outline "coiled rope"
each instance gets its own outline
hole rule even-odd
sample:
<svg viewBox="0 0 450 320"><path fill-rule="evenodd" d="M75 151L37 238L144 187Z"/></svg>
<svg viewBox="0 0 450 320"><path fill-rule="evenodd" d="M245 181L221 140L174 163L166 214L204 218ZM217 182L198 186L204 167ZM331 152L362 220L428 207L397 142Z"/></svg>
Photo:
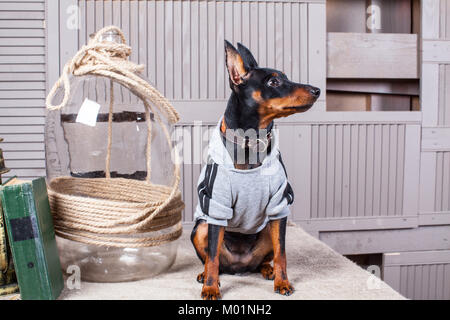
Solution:
<svg viewBox="0 0 450 320"><path fill-rule="evenodd" d="M164 96L147 82L136 74L145 68L127 60L131 53L131 48L125 44L125 38L121 30L113 25L99 30L87 45L83 46L64 67L62 74L50 91L46 100L46 107L50 110L59 110L66 106L70 97L70 76L96 75L110 78L110 104L109 108L107 152L105 168L105 178L86 178L60 177L52 179L48 185L48 192L55 225L55 233L63 238L89 244L120 247L146 247L158 245L172 241L180 237L182 232L181 222L181 212L184 207L179 189L180 173L178 153L173 151L174 161L174 182L172 187L150 183L151 167L151 138L152 128L150 114L152 113L163 131L169 146L173 152L169 131L161 119L158 112L154 112L153 105L172 125L180 119L178 113ZM147 126L147 174L146 181L118 178L111 179L110 165L112 142L112 121L114 97L113 82L117 82L129 89L144 102ZM122 43L101 41L103 34L113 32L120 36ZM64 97L59 105L52 105L52 101L57 91L62 85L64 89Z"/></svg>

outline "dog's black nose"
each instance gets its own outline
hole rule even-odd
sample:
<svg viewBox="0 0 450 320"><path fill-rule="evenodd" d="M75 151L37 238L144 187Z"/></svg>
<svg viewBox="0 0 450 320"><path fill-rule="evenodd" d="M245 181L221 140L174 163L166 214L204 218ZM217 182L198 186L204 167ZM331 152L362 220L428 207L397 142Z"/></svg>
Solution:
<svg viewBox="0 0 450 320"><path fill-rule="evenodd" d="M320 96L321 90L318 88L314 87L310 87L310 89L309 90L312 95L316 98L318 98Z"/></svg>

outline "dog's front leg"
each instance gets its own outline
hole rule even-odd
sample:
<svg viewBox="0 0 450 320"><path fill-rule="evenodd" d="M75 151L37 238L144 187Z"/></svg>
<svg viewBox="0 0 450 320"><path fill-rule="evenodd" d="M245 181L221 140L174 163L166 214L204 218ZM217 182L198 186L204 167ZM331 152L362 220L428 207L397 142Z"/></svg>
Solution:
<svg viewBox="0 0 450 320"><path fill-rule="evenodd" d="M285 238L286 230L287 218L284 218L280 220L272 220L270 223L270 233L272 241L274 252L274 267L273 269L275 278L274 279L274 291L283 295L290 295L293 293L294 289L289 282L287 275L286 267Z"/></svg>
<svg viewBox="0 0 450 320"><path fill-rule="evenodd" d="M216 300L221 299L221 296L219 286L219 257L221 248L223 243L224 235L224 227L210 224L208 226L208 247L205 265L204 277L205 277L202 290L201 297L206 300Z"/></svg>

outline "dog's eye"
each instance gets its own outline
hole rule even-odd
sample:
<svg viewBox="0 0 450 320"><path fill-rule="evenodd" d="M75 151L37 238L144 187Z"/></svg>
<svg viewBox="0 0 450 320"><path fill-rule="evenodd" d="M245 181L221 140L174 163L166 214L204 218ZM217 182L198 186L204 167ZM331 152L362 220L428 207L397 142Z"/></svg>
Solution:
<svg viewBox="0 0 450 320"><path fill-rule="evenodd" d="M280 86L282 82L281 81L279 78L275 77L268 79L267 85L271 87L276 87Z"/></svg>

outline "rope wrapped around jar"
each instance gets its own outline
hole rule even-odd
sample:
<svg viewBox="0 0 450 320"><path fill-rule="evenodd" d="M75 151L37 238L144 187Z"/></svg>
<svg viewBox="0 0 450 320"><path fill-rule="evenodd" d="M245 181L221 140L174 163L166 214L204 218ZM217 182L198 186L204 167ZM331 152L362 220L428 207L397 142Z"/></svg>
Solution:
<svg viewBox="0 0 450 320"><path fill-rule="evenodd" d="M121 247L150 247L173 241L180 237L182 232L181 213L184 207L179 189L180 177L180 168L178 154L173 148L168 128L161 119L159 113L167 119L170 124L176 123L179 119L178 113L166 98L155 88L136 74L144 69L144 65L138 65L128 60L132 49L126 44L123 32L115 26L109 26L98 31L88 44L82 47L64 67L62 74L50 91L46 100L46 107L50 110L62 109L67 105L71 92L69 76L95 75L110 78L110 101L108 119L108 137L105 164L105 178L77 178L69 176L55 178L48 182L48 193L55 226L55 233L62 238L94 245ZM110 167L112 143L112 126L114 99L113 82L119 83L130 90L144 102L147 127L147 142L146 157L147 175L145 181L120 178L111 178ZM174 166L174 181L171 187L151 183L151 141L152 133L151 114L156 119L163 132L173 156ZM122 43L99 40L106 32L114 32L119 35ZM62 85L64 89L64 97L59 105L53 105L52 101L57 91Z"/></svg>

